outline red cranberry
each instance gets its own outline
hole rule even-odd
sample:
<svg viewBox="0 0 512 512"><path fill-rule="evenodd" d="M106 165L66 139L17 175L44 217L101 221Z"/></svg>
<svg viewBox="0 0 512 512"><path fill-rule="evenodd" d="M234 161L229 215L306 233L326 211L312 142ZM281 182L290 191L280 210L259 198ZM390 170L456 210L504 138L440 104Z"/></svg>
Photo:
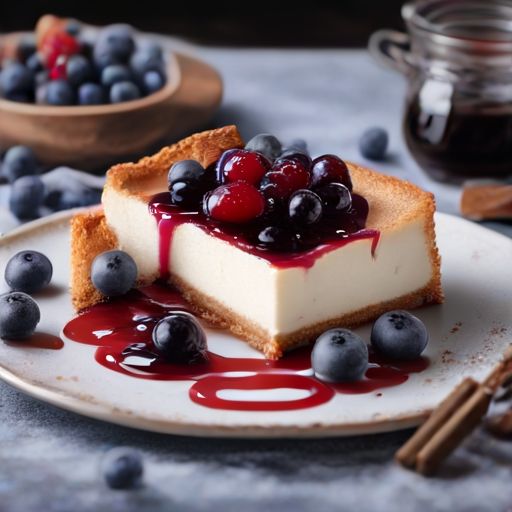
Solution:
<svg viewBox="0 0 512 512"><path fill-rule="evenodd" d="M221 157L220 170L223 176L223 182L231 183L237 181L245 181L255 185L259 183L264 175L271 167L270 163L262 154L243 149L231 150L229 154L224 158Z"/></svg>
<svg viewBox="0 0 512 512"><path fill-rule="evenodd" d="M351 192L352 188L352 183L347 165L338 157L334 155L323 155L313 160L311 172L312 174L312 187L316 187L322 185L335 182L345 185Z"/></svg>
<svg viewBox="0 0 512 512"><path fill-rule="evenodd" d="M65 32L52 32L43 41L41 47L41 53L43 54L47 68L52 69L55 65L59 56L63 55L66 56L70 56L80 52L80 43L73 37Z"/></svg>
<svg viewBox="0 0 512 512"><path fill-rule="evenodd" d="M67 80L67 72L66 67L67 61L67 57L61 54L57 59L54 66L50 70L49 76L51 80Z"/></svg>
<svg viewBox="0 0 512 512"><path fill-rule="evenodd" d="M244 223L252 220L258 217L263 213L265 206L265 200L261 193L252 185L243 181L239 181L220 186L205 196L204 201L204 209L206 214L217 220L232 223Z"/></svg>
<svg viewBox="0 0 512 512"><path fill-rule="evenodd" d="M308 187L310 179L310 173L303 163L298 160L290 159L280 159L273 165L271 170L267 172L262 181L261 185L261 189L267 197L271 197L275 199L284 200L288 198L294 191Z"/></svg>

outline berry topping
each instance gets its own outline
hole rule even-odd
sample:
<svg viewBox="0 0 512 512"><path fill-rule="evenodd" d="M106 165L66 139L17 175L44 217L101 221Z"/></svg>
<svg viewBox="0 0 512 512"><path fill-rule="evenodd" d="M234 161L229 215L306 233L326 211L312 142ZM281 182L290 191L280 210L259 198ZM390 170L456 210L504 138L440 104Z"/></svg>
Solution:
<svg viewBox="0 0 512 512"><path fill-rule="evenodd" d="M288 230L282 227L276 226L268 226L261 230L258 235L258 244L260 247L278 251L288 251L293 249L294 243L294 238L292 233Z"/></svg>
<svg viewBox="0 0 512 512"><path fill-rule="evenodd" d="M289 148L284 151L279 158L278 162L282 160L292 160L299 161L309 172L310 168L311 170L312 162L311 158L307 152L296 148Z"/></svg>
<svg viewBox="0 0 512 512"><path fill-rule="evenodd" d="M312 172L312 186L315 187L333 182L343 184L352 192L352 183L347 165L338 157L334 155L323 155L313 160L311 174Z"/></svg>
<svg viewBox="0 0 512 512"><path fill-rule="evenodd" d="M43 254L39 252L26 250L19 252L10 259L5 268L5 281L13 291L20 291L29 294L36 293L50 283L53 271L53 267L49 259Z"/></svg>
<svg viewBox="0 0 512 512"><path fill-rule="evenodd" d="M405 360L409 360L418 358L426 347L429 338L427 330L422 321L408 312L401 310L397 310L386 313L379 317L372 328L371 339L372 346L380 353L392 359Z"/></svg>
<svg viewBox="0 0 512 512"><path fill-rule="evenodd" d="M366 158L374 160L383 160L385 157L389 138L385 129L376 127L377 128L370 128L363 133L359 141L359 148L362 155Z"/></svg>
<svg viewBox="0 0 512 512"><path fill-rule="evenodd" d="M213 174L208 172L195 160L183 160L177 162L170 168L168 176L169 190L171 194L172 202L177 205L186 206L198 206L202 198L209 187L210 183L210 173L213 177Z"/></svg>
<svg viewBox="0 0 512 512"><path fill-rule="evenodd" d="M143 474L143 462L140 453L134 449L122 447L118 447L110 450L105 454L101 463L101 471L104 479L108 486L113 489L131 489L137 487L141 482Z"/></svg>
<svg viewBox="0 0 512 512"><path fill-rule="evenodd" d="M327 215L332 216L337 215L349 209L352 204L352 197L350 192L346 186L339 183L331 183L317 188L316 191L322 201L323 207L323 212Z"/></svg>
<svg viewBox="0 0 512 512"><path fill-rule="evenodd" d="M12 340L20 340L28 338L33 334L36 327L40 320L40 311L36 302L27 294L20 292L11 292L0 296L0 338Z"/></svg>
<svg viewBox="0 0 512 512"><path fill-rule="evenodd" d="M91 267L91 280L96 289L106 296L118 296L123 295L129 291L135 284L137 276L137 265L131 256L125 252L120 250L113 250L99 254L93 261Z"/></svg>
<svg viewBox="0 0 512 512"><path fill-rule="evenodd" d="M317 194L307 189L303 189L295 192L291 197L289 203L289 216L291 221L298 226L308 226L317 223L320 219L322 215L322 201Z"/></svg>
<svg viewBox="0 0 512 512"><path fill-rule="evenodd" d="M259 184L265 173L270 169L271 165L269 161L261 154L257 152L240 149L238 150L230 151L228 155L223 159L219 169L223 182L231 183L237 181L243 181L255 185Z"/></svg>
<svg viewBox="0 0 512 512"><path fill-rule="evenodd" d="M207 358L207 345L206 336L200 324L191 314L184 312L176 312L160 320L156 325L152 334L152 339L156 348L169 362L190 364L204 362Z"/></svg>
<svg viewBox="0 0 512 512"><path fill-rule="evenodd" d="M311 356L313 369L316 377L327 382L344 382L362 379L368 367L368 348L362 339L350 330L337 328L326 331L316 340Z"/></svg>
<svg viewBox="0 0 512 512"><path fill-rule="evenodd" d="M261 182L261 189L265 196L281 200L285 200L289 198L291 194L297 190L307 188L310 180L310 174L306 166L301 162L294 159L280 159L275 162L270 171L266 173Z"/></svg>
<svg viewBox="0 0 512 512"><path fill-rule="evenodd" d="M282 149L281 143L275 136L268 134L259 134L254 137L246 144L245 149L248 150L257 152L265 156L268 160L273 161L280 156Z"/></svg>
<svg viewBox="0 0 512 512"><path fill-rule="evenodd" d="M206 195L204 199L204 207L205 213L216 220L231 223L244 223L252 220L258 217L263 213L265 206L265 201L261 193L252 185L244 181L239 181L222 185Z"/></svg>

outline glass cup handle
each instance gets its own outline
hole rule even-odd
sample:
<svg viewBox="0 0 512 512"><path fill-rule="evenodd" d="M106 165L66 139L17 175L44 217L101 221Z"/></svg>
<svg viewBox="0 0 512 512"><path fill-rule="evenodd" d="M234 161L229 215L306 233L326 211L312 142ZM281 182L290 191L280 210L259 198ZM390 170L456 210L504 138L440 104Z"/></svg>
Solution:
<svg viewBox="0 0 512 512"><path fill-rule="evenodd" d="M369 52L377 61L402 73L407 74L411 72L412 66L407 57L410 53L410 39L408 35L404 33L387 29L382 29L372 34L369 40L368 47Z"/></svg>

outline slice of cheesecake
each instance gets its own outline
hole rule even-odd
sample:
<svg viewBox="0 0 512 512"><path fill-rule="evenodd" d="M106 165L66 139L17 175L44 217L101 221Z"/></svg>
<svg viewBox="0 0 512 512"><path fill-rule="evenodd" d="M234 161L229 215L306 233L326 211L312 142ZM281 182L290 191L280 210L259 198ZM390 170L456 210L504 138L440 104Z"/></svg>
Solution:
<svg viewBox="0 0 512 512"><path fill-rule="evenodd" d="M370 206L365 228L345 240L320 244L300 254L285 258L268 252L254 250L231 232L229 237L190 218L175 224L170 235L162 230L167 218L165 213L155 217L153 196L167 190L167 173L173 162L192 158L206 167L218 160L224 150L242 147L243 143L235 127L229 126L194 135L136 163L118 165L109 170L102 200L104 210L76 215L72 221L71 288L73 303L78 311L105 299L91 284L89 273L92 259L102 251L119 248L129 253L137 263L139 285L150 283L163 275L182 292L199 314L229 329L271 358L279 358L284 351L313 340L326 329L335 326L353 327L371 320L386 311L399 308L409 309L423 305L442 302L440 260L435 241L434 220L435 203L432 195L406 182L349 163L354 192L365 198Z"/></svg>

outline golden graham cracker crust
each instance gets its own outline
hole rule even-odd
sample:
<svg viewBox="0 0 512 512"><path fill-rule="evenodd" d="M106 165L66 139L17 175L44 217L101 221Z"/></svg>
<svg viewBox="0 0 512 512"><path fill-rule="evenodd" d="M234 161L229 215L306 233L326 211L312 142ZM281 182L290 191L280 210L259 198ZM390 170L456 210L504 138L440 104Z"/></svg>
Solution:
<svg viewBox="0 0 512 512"><path fill-rule="evenodd" d="M175 276L170 276L170 282L180 290L198 314L218 325L227 328L272 359L278 358L287 350L312 341L323 331L336 326L353 327L372 320L390 309L410 309L427 304L441 303L443 299L441 284L440 259L435 240L434 221L435 203L434 196L405 181L377 173L363 167L348 163L355 191L366 198L370 207L366 228L387 232L395 231L415 220L422 218L433 271L430 282L422 289L392 300L370 305L362 309L292 332L273 337L263 329L237 314L212 297L207 296ZM244 146L235 126L228 126L223 128L193 135L174 145L164 148L154 156L144 158L137 163L119 164L108 171L106 186L129 196L145 197L164 189L169 167L176 161L184 159L196 159L204 166L211 164L227 149ZM115 235L107 225L102 210L97 210L89 213L78 214L72 219L71 234L71 294L74 307L79 311L103 300L103 296L94 288L90 279L90 266L95 256L104 251L116 248L117 242ZM146 276L139 284L148 284L159 276Z"/></svg>

